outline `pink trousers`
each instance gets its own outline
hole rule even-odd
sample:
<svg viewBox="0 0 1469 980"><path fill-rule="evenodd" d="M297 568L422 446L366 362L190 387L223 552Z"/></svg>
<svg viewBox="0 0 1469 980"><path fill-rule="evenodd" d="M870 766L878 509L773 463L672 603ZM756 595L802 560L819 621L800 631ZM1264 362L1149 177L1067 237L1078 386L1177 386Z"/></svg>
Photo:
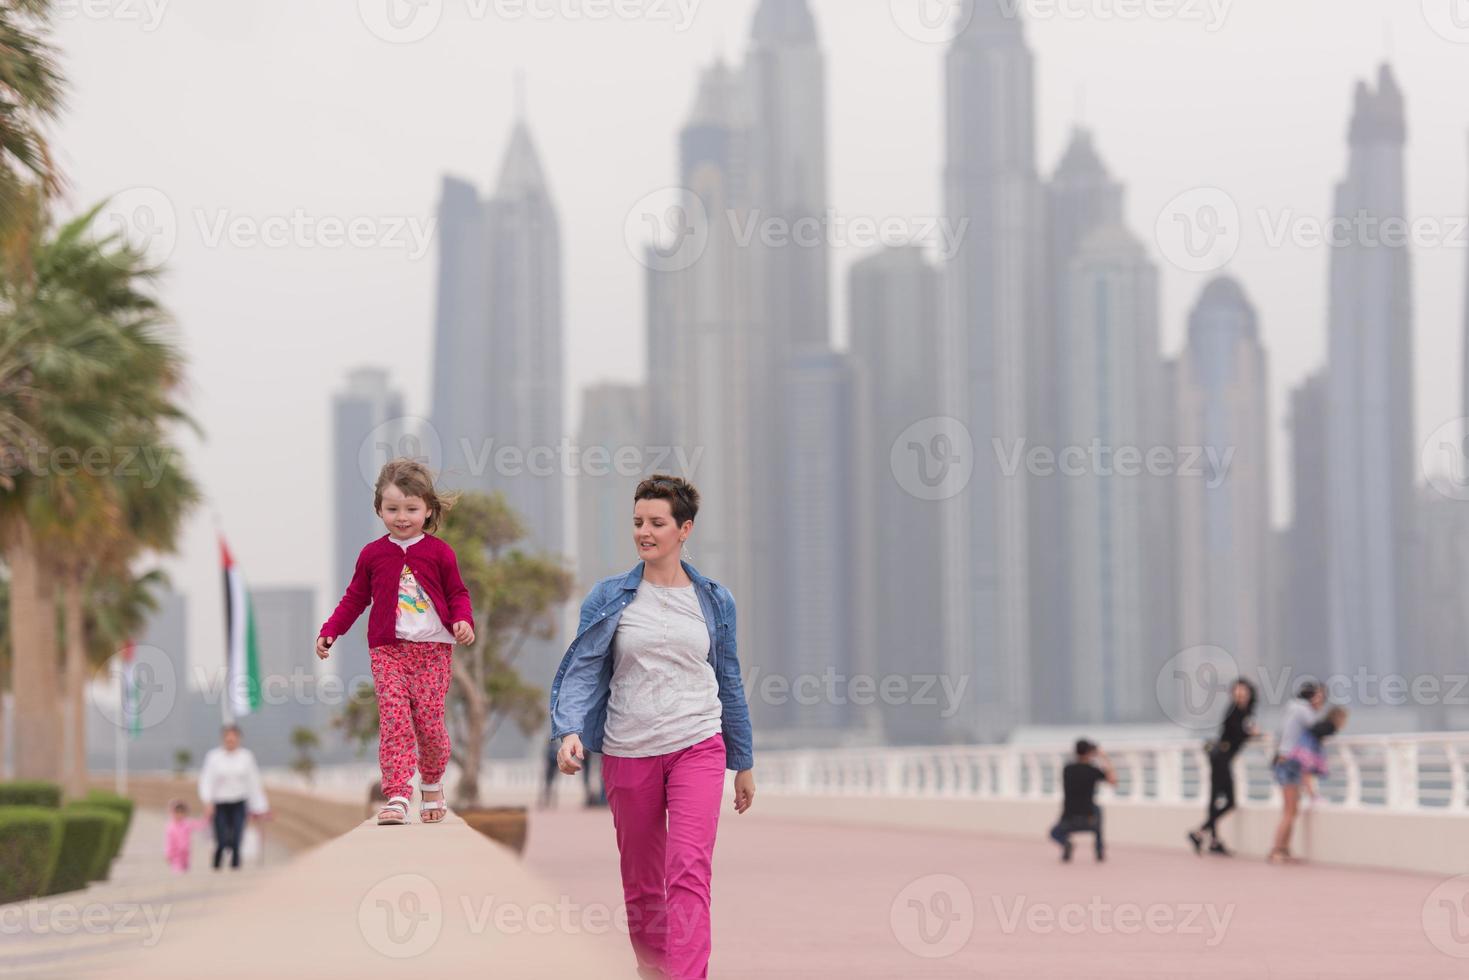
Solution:
<svg viewBox="0 0 1469 980"><path fill-rule="evenodd" d="M706 977L711 950L710 917L712 858L725 779L726 757L722 734L717 734L684 749L663 755L640 758L603 757L602 774L620 853L621 871L631 942L640 967L659 968L672 980Z"/></svg>
<svg viewBox="0 0 1469 980"><path fill-rule="evenodd" d="M442 777L450 756L450 742L445 722L445 703L451 679L452 644L401 641L370 649L370 662L378 703L380 723L379 755L382 789L386 798L397 796L411 798L411 781L416 761L421 783L437 783Z"/></svg>

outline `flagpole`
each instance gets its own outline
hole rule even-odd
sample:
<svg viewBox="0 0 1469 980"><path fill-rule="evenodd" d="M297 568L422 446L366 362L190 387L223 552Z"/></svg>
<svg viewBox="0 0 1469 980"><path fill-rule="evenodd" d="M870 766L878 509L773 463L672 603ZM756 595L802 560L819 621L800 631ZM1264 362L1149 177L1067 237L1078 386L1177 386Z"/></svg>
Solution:
<svg viewBox="0 0 1469 980"><path fill-rule="evenodd" d="M127 752L126 745L127 737L125 729L130 723L128 716L128 698L126 688L126 665L118 664L117 671L120 712L119 724L115 726L115 783L114 790L117 795L122 796L126 794L127 786Z"/></svg>

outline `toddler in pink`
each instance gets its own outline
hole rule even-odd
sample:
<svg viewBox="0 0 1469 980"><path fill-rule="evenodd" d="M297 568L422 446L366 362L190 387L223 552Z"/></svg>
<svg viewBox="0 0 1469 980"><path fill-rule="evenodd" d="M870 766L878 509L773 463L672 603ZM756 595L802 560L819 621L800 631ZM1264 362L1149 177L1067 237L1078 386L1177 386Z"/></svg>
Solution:
<svg viewBox="0 0 1469 980"><path fill-rule="evenodd" d="M166 829L165 840L165 858L176 874L182 874L189 870L193 834L208 826L208 821L201 818L193 819L189 817L187 803L176 799L170 806L171 816Z"/></svg>

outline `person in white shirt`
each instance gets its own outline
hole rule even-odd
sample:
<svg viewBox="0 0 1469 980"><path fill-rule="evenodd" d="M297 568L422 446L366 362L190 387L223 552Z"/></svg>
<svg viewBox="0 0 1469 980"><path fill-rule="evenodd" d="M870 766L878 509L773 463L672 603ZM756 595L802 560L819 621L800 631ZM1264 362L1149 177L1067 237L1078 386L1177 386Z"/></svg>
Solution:
<svg viewBox="0 0 1469 980"><path fill-rule="evenodd" d="M246 815L258 816L267 813L269 808L257 762L252 752L241 746L240 728L231 724L222 728L222 745L209 750L204 758L199 777L198 794L205 807L205 818L212 820L216 844L213 860L213 868L219 870L225 850L231 852L231 868L240 868L240 846Z"/></svg>

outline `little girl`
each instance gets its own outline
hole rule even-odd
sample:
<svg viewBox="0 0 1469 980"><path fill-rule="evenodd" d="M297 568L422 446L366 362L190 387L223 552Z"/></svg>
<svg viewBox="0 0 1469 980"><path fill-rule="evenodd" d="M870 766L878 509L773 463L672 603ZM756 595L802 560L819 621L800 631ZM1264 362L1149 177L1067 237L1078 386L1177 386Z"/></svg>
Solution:
<svg viewBox="0 0 1469 980"><path fill-rule="evenodd" d="M192 834L208 826L210 822L202 818L192 819L188 818L188 806L183 800L173 800L170 807L172 816L166 828L165 845L165 858L176 874L183 874L189 870L192 845Z"/></svg>
<svg viewBox="0 0 1469 980"><path fill-rule="evenodd" d="M454 501L438 497L428 467L401 457L384 465L375 485L374 507L389 533L365 546L359 556L353 578L335 611L321 629L316 644L317 656L326 659L330 645L350 628L369 603L368 646L380 717L380 759L382 789L387 802L378 813L377 824L402 825L407 819L416 751L422 798L420 818L425 823L439 822L446 815L441 779L450 757L450 742L444 718L454 640L469 646L475 641L470 595L461 578L453 550L432 533Z"/></svg>

